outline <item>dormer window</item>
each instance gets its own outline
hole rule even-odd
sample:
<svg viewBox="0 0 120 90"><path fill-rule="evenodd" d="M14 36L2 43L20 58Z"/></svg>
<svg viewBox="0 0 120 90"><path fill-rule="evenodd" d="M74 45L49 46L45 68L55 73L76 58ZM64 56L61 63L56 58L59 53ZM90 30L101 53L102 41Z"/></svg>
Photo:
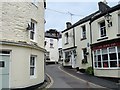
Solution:
<svg viewBox="0 0 120 90"><path fill-rule="evenodd" d="M106 35L106 30L105 21L101 22L99 24L100 30L99 28L100 32L100 37L105 37Z"/></svg>

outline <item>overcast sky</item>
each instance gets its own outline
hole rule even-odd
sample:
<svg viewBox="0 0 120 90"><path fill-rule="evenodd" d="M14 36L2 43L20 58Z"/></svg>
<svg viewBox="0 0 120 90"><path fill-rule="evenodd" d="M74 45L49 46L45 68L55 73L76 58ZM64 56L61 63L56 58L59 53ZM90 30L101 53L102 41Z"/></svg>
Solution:
<svg viewBox="0 0 120 90"><path fill-rule="evenodd" d="M98 10L99 9L98 6L98 2L102 0L89 0L89 3L88 0L47 0L47 7L45 11L45 20L46 18L45 30L53 29L57 29L59 31L63 31L66 27L66 22L72 22L72 24L73 24L82 18ZM117 5L119 0L107 0L109 6L112 6L110 7ZM73 14L72 16L72 20L71 18L71 14Z"/></svg>

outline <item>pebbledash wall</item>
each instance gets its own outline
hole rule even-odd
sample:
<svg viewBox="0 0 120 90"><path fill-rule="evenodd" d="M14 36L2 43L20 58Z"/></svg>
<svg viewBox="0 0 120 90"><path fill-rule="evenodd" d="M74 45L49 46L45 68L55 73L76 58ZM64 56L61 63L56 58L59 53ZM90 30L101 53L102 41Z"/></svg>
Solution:
<svg viewBox="0 0 120 90"><path fill-rule="evenodd" d="M2 73L0 73L0 77L2 77L2 87L0 87L1 88L13 88L11 89L18 88L24 88L32 86L43 83L44 81L44 51L45 53L44 44L44 8L45 10L44 3L45 5L44 1L40 2L3 2L0 3L1 9L0 7L0 12L2 12L1 24L0 35L1 36L0 39L0 61L1 65L0 68L2 71ZM9 59L6 60L6 59L2 57L6 57L9 56ZM30 25L29 29L25 29L28 27L28 23ZM34 34L30 31L33 30ZM7 73L5 77L4 73ZM6 82L7 85L6 86L4 85ZM4 78L7 77L7 79ZM5 61L4 63L2 62ZM34 27L34 31L33 29Z"/></svg>

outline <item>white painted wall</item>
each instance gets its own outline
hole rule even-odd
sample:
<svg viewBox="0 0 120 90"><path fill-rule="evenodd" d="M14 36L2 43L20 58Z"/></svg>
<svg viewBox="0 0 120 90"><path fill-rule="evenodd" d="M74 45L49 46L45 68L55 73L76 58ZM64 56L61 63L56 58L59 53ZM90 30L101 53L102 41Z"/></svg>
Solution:
<svg viewBox="0 0 120 90"><path fill-rule="evenodd" d="M0 18L0 26L1 24L0 35L0 41L9 41L14 43L15 42L20 42L18 41L29 43L27 44L32 44L36 43L37 45L43 49L44 49L44 9L43 2L39 2L37 7L31 2L3 2L5 3L0 3L0 4L2 8L0 8L0 12L2 12L2 18ZM0 45L1 48L0 49L11 50L10 71L10 88L22 88L27 87L38 84L42 83L44 80L44 52L40 50L37 50L31 47L32 48L24 47L19 47L15 45ZM36 78L31 79L30 76L30 68L29 64L30 56L31 54L36 55L37 55L37 63L36 61L37 67L37 74ZM37 22L36 34L37 34L36 38L36 42L32 42L29 37L29 31L26 30L28 23L30 23L32 18L34 20Z"/></svg>
<svg viewBox="0 0 120 90"><path fill-rule="evenodd" d="M46 50L50 52L50 61L57 62L58 62L59 57L58 46L58 40L53 38L49 38L45 37L45 41L47 42L45 48ZM50 48L50 39L53 39L53 48Z"/></svg>

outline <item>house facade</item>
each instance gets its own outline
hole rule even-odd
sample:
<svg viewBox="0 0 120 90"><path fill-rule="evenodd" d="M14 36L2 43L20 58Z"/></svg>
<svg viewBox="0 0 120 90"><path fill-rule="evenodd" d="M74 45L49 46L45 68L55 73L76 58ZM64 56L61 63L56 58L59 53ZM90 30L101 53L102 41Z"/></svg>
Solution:
<svg viewBox="0 0 120 90"><path fill-rule="evenodd" d="M45 32L45 47L46 51L47 51L45 55L46 55L46 63L58 63L59 57L58 44L58 43L60 36L59 37L60 33L56 30L54 29L50 29L50 30Z"/></svg>
<svg viewBox="0 0 120 90"><path fill-rule="evenodd" d="M75 68L76 66L76 50L75 39L75 35L74 37L75 33L74 35L75 31L74 28L71 28L72 24L69 22L67 22L66 25L67 28L63 31L62 32L62 43L63 57L63 66L72 66L72 68Z"/></svg>
<svg viewBox="0 0 120 90"><path fill-rule="evenodd" d="M69 27L69 28L64 30L62 33L62 37L63 45L62 44L63 52L65 53L65 50L73 51L71 49L72 45L76 47L76 60L75 67L73 68L86 69L89 67L92 67L94 70L94 74L95 76L110 77L120 78L119 63L120 63L119 59L120 55L119 57L120 36L120 4L117 5L113 7L109 7L105 2L100 2L98 3L99 7L99 11L97 11L80 20L74 24ZM64 44L66 41L65 34L70 32L73 34L72 39L68 39L69 40L68 45L66 45ZM63 57L63 65L66 66L69 64L71 67L73 63L71 61L67 62L65 62L66 59L65 54L64 54ZM68 38L70 38L71 35L68 35ZM70 54L69 57L72 57L72 54ZM73 31L74 29L74 33Z"/></svg>
<svg viewBox="0 0 120 90"><path fill-rule="evenodd" d="M119 4L115 6L110 8L107 5L107 10L103 12L104 7L103 9L102 7L100 11L101 13L93 17L93 19L91 21L91 29L92 43L91 47L93 55L93 59L94 73L96 76L109 77L120 78L120 4ZM100 2L99 4L101 4Z"/></svg>
<svg viewBox="0 0 120 90"><path fill-rule="evenodd" d="M25 88L33 86L38 85L44 82L44 51L45 53L44 44L44 16L45 2L43 1L41 2L1 2L0 4L1 6L0 11L2 12L1 24L0 37L1 35L0 42L0 86L1 84L0 89L5 88L17 89L18 88Z"/></svg>

